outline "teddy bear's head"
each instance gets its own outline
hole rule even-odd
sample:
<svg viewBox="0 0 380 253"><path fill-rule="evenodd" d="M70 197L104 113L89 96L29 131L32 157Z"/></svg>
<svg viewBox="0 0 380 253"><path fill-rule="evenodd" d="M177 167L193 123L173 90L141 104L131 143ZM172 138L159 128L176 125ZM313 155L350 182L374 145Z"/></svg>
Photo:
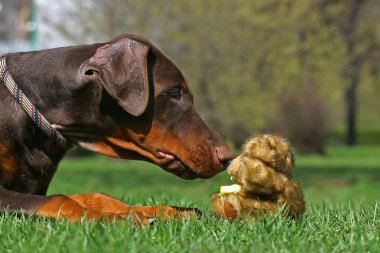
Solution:
<svg viewBox="0 0 380 253"><path fill-rule="evenodd" d="M292 178L292 172L294 165L294 158L289 143L283 138L279 136L262 134L258 134L250 139L244 146L242 154L235 158L231 163L227 169L228 174L231 176L232 181L244 187L249 179L256 176L249 173L253 170L245 169L255 166L262 166L269 167L283 174L288 178Z"/></svg>

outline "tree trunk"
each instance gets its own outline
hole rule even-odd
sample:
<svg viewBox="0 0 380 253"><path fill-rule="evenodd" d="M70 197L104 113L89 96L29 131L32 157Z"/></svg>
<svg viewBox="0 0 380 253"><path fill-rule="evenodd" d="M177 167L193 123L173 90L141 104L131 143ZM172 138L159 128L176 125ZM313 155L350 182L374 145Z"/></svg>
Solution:
<svg viewBox="0 0 380 253"><path fill-rule="evenodd" d="M360 79L360 68L357 64L356 66L350 66L348 72L349 84L346 90L346 125L347 123L346 141L347 145L356 145L357 143L357 89Z"/></svg>
<svg viewBox="0 0 380 253"><path fill-rule="evenodd" d="M347 17L340 27L341 33L347 47L347 54L349 63L346 68L345 74L348 84L345 91L346 105L346 141L347 145L357 145L357 93L358 87L360 80L360 76L361 62L356 54L355 50L355 46L357 43L356 33L358 20L360 9L363 3L361 0L352 0L349 4L349 9Z"/></svg>

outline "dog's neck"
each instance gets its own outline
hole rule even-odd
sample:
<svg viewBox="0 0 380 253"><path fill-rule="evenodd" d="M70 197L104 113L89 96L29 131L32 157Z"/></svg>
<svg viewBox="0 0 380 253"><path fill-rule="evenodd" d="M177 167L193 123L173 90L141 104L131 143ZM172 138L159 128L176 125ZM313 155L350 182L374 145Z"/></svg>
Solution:
<svg viewBox="0 0 380 253"><path fill-rule="evenodd" d="M38 194L45 195L49 184L57 168L58 164L65 154L65 150L57 144L53 144L51 141L17 105L14 103L5 107L3 103L9 99L4 99L4 92L1 90L0 95L2 107L9 112L0 115L0 127L2 130L0 136L0 186L10 190L27 193ZM6 121L5 117L8 117L8 121Z"/></svg>
<svg viewBox="0 0 380 253"><path fill-rule="evenodd" d="M0 158L0 186L14 191L44 195L61 159L67 151L57 144L52 144L50 138L40 130L11 96L3 85L0 89L0 105L2 109L0 116ZM47 118L53 122L59 117L58 109L70 103L70 90L63 88L66 83L75 84L76 72L82 60L94 53L96 48L86 48L88 54L78 54L84 57L74 61L67 58L73 50L83 51L82 47L70 47L57 50L48 63L45 51L17 54L9 54L8 59L8 68L11 75L22 90ZM57 97L64 98L66 94L67 101L57 99ZM52 52L48 53L52 57Z"/></svg>

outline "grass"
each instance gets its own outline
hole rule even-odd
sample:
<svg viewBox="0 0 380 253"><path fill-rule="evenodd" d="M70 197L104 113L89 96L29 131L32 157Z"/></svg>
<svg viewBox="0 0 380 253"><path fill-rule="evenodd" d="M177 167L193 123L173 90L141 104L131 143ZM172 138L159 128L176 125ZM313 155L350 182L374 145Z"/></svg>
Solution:
<svg viewBox="0 0 380 253"><path fill-rule="evenodd" d="M378 252L380 241L379 187L380 183L380 147L364 148L333 148L329 149L326 156L297 156L297 166L294 177L303 185L309 210L297 221L285 219L279 216L264 216L257 222L238 221L232 223L215 218L211 213L210 197L221 185L230 184L228 177L224 172L209 180L184 181L163 171L156 166L141 162L115 160L98 156L94 156L80 160L67 160L63 161L49 189L49 194L60 193L79 193L99 191L113 195L131 204L143 204L154 205L167 204L200 208L205 213L200 221L171 222L166 224L160 222L149 228L139 229L132 226L128 221L108 224L97 222L84 221L75 223L16 217L4 212L0 217L0 252L189 252L371 252Z"/></svg>

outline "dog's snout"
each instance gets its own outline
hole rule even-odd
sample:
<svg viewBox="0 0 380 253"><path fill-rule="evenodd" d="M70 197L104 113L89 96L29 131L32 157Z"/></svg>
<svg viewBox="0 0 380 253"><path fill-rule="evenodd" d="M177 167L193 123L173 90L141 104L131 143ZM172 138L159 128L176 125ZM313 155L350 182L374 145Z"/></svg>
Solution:
<svg viewBox="0 0 380 253"><path fill-rule="evenodd" d="M216 153L218 158L220 162L223 166L225 169L232 161L232 160L234 157L230 150L227 146L220 146L216 148Z"/></svg>

